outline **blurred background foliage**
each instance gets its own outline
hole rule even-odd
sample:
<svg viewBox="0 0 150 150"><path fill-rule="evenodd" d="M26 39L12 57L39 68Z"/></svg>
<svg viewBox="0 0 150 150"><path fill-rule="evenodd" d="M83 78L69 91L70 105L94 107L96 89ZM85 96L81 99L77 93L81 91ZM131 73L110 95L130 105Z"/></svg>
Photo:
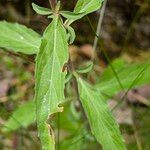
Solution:
<svg viewBox="0 0 150 150"><path fill-rule="evenodd" d="M103 21L100 37L100 45L99 43L96 50L97 54L97 63L94 67L95 72L90 72L90 75L83 75L92 83L99 81L101 74L109 64L107 60L101 52L102 50L106 51L116 70L119 75L120 69L124 69L125 65L137 62L143 62L149 60L150 56L149 46L150 32L150 0L108 0ZM0 128L0 149L4 150L19 149L17 150L28 149L36 150L40 149L39 139L37 137L37 132L34 120L34 109L33 105L34 85L34 63L26 61L26 58L20 58L9 52L0 49ZM150 112L149 108L150 94L150 85L146 84L147 80L149 80L147 71L147 79L142 87L132 89L126 96L123 103L115 108L114 115L120 125L129 150L150 150L150 145L149 141L150 137L150 123L149 118ZM64 150L95 150L100 149L100 145L95 140L89 131L85 129L86 121L82 117L78 102L74 101L77 98L68 96L67 102L64 104L65 108L64 112L55 116L52 116L52 125L55 129L58 145L57 149ZM41 6L49 7L48 1L36 0L0 0L0 20L6 20L9 22L17 22L25 25L33 29L42 35L43 31L49 23L49 19L38 15L32 10L31 1ZM82 66L84 62L90 60L92 53L92 46L94 41L95 35L86 16L83 19L73 24L77 36L74 45L71 45L69 49L73 61L76 67ZM77 0L61 0L63 10L73 10ZM88 16L95 30L96 30L100 12L98 11ZM121 99L122 92L118 93L108 102L111 108L117 104L119 99ZM106 80L111 77L114 78L109 67L101 79ZM74 95L74 91L70 91L70 85L66 85L66 95ZM128 75L128 73L121 75L122 79ZM22 116L27 119L23 120L22 121ZM139 75L135 72L134 76ZM107 92L109 96L109 88ZM29 127L28 125L32 123Z"/></svg>

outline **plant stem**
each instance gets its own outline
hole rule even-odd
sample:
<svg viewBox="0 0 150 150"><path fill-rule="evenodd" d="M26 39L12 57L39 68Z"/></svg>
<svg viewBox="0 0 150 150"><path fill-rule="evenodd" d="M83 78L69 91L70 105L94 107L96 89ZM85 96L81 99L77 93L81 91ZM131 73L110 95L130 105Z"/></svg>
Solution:
<svg viewBox="0 0 150 150"><path fill-rule="evenodd" d="M53 11L54 9L55 11L56 1L56 0L49 0L50 5Z"/></svg>
<svg viewBox="0 0 150 150"><path fill-rule="evenodd" d="M100 34L101 29L104 16L106 6L107 2L107 0L105 0L102 7L100 11L100 14L98 23L96 32L93 46L93 52L92 59L96 58L95 57L95 53L98 41L98 39L97 35L101 35Z"/></svg>
<svg viewBox="0 0 150 150"><path fill-rule="evenodd" d="M78 84L77 80L75 76L73 76L73 85L76 93L77 99L80 105L82 113L83 113L83 117L86 118L87 118L84 110L82 106L82 104L80 100L80 96L79 91ZM69 70L72 72L76 71L75 70L72 62L70 56L69 59Z"/></svg>
<svg viewBox="0 0 150 150"><path fill-rule="evenodd" d="M119 84L121 89L124 90L124 88L117 73L114 67L111 62L110 58L109 57L105 51L106 50L102 49L101 50L103 54L110 66L115 76L117 81L118 81ZM95 31L90 19L88 18L90 17L86 16L90 26L95 35L98 39L98 42L101 47L100 36L96 34L96 31Z"/></svg>

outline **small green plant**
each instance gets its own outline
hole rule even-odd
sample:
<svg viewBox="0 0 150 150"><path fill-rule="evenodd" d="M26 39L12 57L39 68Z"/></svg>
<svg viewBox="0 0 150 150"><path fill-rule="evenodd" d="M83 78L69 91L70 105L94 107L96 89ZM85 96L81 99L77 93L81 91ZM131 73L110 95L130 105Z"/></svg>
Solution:
<svg viewBox="0 0 150 150"><path fill-rule="evenodd" d="M60 10L61 6L60 0L56 5L55 0L50 0L51 9L38 6L36 4L32 4L34 10L41 15L47 15L51 22L46 29L42 37L32 30L21 25L4 22L0 22L0 47L8 49L12 49L16 52L27 54L36 54L35 83L35 97L34 99L36 111L36 119L38 130L38 134L42 145L42 149L47 150L55 150L55 136L53 130L50 125L51 120L50 116L63 111L63 103L66 102L64 94L65 84L71 82L71 78L76 86L76 90L78 98L83 108L91 129L92 133L100 144L101 144L104 150L125 150L126 148L118 126L113 117L107 105L106 100L107 98L101 93L107 93L111 96L122 90L114 77L110 67L105 71L100 82L93 86L81 78L80 74L87 73L93 69L93 62L89 62L85 67L75 70L71 62L68 49L68 45L73 43L75 36L75 32L71 25L74 21L82 18L84 16L97 10L101 7L103 0L78 0L78 1L73 12ZM147 62L142 64L137 64L126 68L120 72L118 68L118 74L124 88L126 89L130 88L130 84L138 73L148 66ZM16 115L21 112L22 108L16 111L13 115L24 124L24 127L34 121L34 104L30 102L30 103L22 107L27 111L26 114L32 110L33 113L30 119L24 123L24 120L19 118L20 117ZM135 81L134 86L136 86L147 82L149 78L146 73L140 83ZM6 126L13 124L13 120L10 119L6 124ZM18 129L18 125L14 124L14 130ZM129 79L124 80L125 75L128 75ZM136 69L136 73L131 71ZM21 117L27 118L23 114ZM140 78L137 75L137 80Z"/></svg>

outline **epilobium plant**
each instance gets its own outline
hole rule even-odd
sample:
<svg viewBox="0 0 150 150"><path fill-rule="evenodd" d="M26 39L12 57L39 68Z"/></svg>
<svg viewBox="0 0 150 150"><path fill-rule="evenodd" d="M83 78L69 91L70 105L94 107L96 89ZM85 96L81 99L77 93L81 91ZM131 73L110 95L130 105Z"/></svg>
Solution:
<svg viewBox="0 0 150 150"><path fill-rule="evenodd" d="M89 13L95 11L101 7L102 1L100 0L79 0L73 12L65 11L60 11L60 2L53 6L51 2L52 10L45 8L40 7L34 4L33 5L34 10L39 14L44 15L48 15L49 18L52 18L52 21L45 31L42 40L39 52L38 52L36 60L36 79L35 92L36 112L36 116L39 135L42 144L42 148L46 150L51 150L55 149L55 140L52 129L51 129L49 124L47 123L49 116L55 113L63 111L62 107L59 106L65 99L64 95L65 79L68 70L64 69L69 60L68 44L72 44L75 38L75 33L73 29L70 25L76 20L79 19ZM125 149L125 147L119 130L117 125L113 119L106 105L103 101L99 101L100 96L89 84L82 80L74 70L70 68L71 73L75 76L79 89L80 99L90 123L91 128L93 133L98 141L102 144L104 149ZM68 19L63 23L62 17ZM93 107L91 110L91 105Z"/></svg>
<svg viewBox="0 0 150 150"><path fill-rule="evenodd" d="M111 78L111 73L108 82L104 80L100 85L98 84L94 87L82 79L80 76L81 73L87 73L92 69L93 63L86 64L86 67L78 70L75 70L71 62L68 49L68 45L73 43L75 36L75 32L71 25L74 21L79 19L88 14L97 10L101 7L103 0L78 0L73 12L60 10L61 5L60 1L56 4L54 0L50 0L51 9L38 6L36 4L32 4L33 8L38 14L43 15L47 15L51 22L46 29L42 37L36 33L32 30L20 25L3 22L0 23L0 47L8 49L12 49L16 52L20 52L26 54L36 54L35 84L35 96L36 118L39 136L42 145L42 149L47 150L55 150L55 136L53 130L48 122L51 115L55 113L61 112L64 110L60 105L65 102L64 90L65 88L65 83L70 81L71 78L75 78L74 79L76 86L78 97L83 107L86 116L89 122L91 130L93 134L97 140L102 146L104 150L126 150L125 146L124 141L120 133L119 128L113 117L101 92L102 91L110 92L110 95L112 95L119 91L118 84L115 79ZM138 72L139 66L136 65L131 68L124 70L120 76L122 78L124 78L125 71L128 76L128 80L123 83L124 88L129 88L130 83L133 79L134 75L129 75L132 69L133 70L136 68L135 76ZM145 76L144 80L140 81L143 83L147 81L148 77L149 76ZM28 110L28 112L30 107L33 111L33 106L34 105L30 104ZM28 120L26 124L30 124L32 121L32 119ZM148 64L142 64L141 67L145 68ZM99 87L100 90L95 89ZM67 73L70 74L66 77ZM112 92L109 91L113 88ZM107 71L106 74L107 77Z"/></svg>

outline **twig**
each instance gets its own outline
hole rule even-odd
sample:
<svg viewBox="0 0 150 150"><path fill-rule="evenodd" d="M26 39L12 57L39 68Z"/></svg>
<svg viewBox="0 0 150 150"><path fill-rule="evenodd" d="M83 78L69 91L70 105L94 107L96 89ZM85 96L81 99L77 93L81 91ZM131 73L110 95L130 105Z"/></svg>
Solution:
<svg viewBox="0 0 150 150"><path fill-rule="evenodd" d="M100 35L101 27L102 27L102 23L104 16L106 6L107 2L107 0L105 0L103 4L102 9L100 11L99 19L96 32L93 46L93 52L92 59L94 59L95 51L97 46L98 40L97 34L98 35Z"/></svg>

